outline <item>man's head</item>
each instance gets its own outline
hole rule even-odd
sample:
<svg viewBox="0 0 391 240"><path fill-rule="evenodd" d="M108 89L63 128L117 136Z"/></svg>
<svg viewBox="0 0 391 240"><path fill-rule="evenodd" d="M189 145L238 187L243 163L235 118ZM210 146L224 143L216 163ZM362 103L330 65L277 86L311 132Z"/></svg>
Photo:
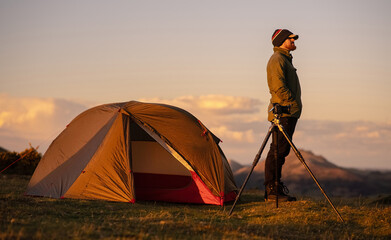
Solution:
<svg viewBox="0 0 391 240"><path fill-rule="evenodd" d="M272 36L272 44L276 47L280 47L288 50L291 51L295 50L296 48L294 41L298 39L300 37L299 36L294 34L288 30L286 29L278 29L276 30L275 30Z"/></svg>

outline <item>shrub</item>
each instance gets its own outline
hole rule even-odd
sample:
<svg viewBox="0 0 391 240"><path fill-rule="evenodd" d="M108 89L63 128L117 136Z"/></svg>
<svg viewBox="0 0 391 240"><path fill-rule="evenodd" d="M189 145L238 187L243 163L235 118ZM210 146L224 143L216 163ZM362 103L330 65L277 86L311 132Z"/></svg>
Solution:
<svg viewBox="0 0 391 240"><path fill-rule="evenodd" d="M31 147L19 153L15 152L0 152L0 171L3 171L2 174L12 174L27 175L31 175L34 171L37 165L42 157L41 153L38 153L36 149ZM3 169L8 168L5 170Z"/></svg>

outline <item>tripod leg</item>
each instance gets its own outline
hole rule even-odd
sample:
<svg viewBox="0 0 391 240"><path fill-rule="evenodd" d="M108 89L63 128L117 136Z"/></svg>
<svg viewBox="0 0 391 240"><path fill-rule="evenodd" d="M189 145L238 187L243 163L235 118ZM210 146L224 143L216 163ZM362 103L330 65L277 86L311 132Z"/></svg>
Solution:
<svg viewBox="0 0 391 240"><path fill-rule="evenodd" d="M304 159L301 154L293 143L292 141L284 129L280 124L277 124L277 125L279 129L283 134L291 146L295 153L297 157L301 162L309 173L312 178L319 188L329 203L337 214L339 218L342 222L344 222L343 218L333 204L331 200L327 195L314 175L306 163Z"/></svg>
<svg viewBox="0 0 391 240"><path fill-rule="evenodd" d="M242 185L233 205L228 215L230 216L232 213L236 205L236 204L242 193L255 167L259 161L259 160L264 149L275 125L273 124L272 124L268 131L268 132L253 162L252 167L243 184Z"/></svg>
<svg viewBox="0 0 391 240"><path fill-rule="evenodd" d="M273 137L274 147L274 151L275 169L275 182L276 200L276 208L278 208L278 189L279 185L278 172L279 172L278 167L278 128L276 127L274 127Z"/></svg>

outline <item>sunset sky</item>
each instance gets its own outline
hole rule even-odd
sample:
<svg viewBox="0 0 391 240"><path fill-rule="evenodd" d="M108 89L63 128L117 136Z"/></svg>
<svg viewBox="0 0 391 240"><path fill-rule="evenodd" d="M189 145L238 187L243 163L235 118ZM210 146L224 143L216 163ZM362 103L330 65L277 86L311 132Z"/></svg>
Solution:
<svg viewBox="0 0 391 240"><path fill-rule="evenodd" d="M293 140L297 146L322 156L339 166L365 168L391 169L391 13L391 1L385 0L272 1L250 0L145 0L131 1L75 0L62 1L44 0L28 1L0 0L0 146L9 150L22 151L31 144L39 147L43 153L51 142L77 114L95 105L133 100L169 103L190 111L224 141L221 145L228 158L250 165L268 128L266 109L269 99L266 77L266 64L272 52L271 35L276 28L286 28L299 35L293 61L301 81L304 109Z"/></svg>

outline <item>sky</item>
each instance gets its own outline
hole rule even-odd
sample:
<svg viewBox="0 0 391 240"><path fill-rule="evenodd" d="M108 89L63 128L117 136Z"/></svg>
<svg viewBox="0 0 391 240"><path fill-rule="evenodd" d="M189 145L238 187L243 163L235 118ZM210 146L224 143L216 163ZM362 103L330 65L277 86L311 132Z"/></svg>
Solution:
<svg viewBox="0 0 391 240"><path fill-rule="evenodd" d="M88 108L101 104L134 100L167 103L186 109L198 118L223 141L221 146L227 157L243 164L251 164L270 125L266 120L269 95L266 79L266 64L272 53L271 34L278 28L285 28L299 35L296 51L292 52L302 88L303 112L293 139L296 146L322 156L339 166L376 169L391 169L391 80L391 50L390 46L391 32L391 1L384 0L274 1L250 0L166 0L60 1L46 0L26 1L0 0L0 146L14 152L28 148L30 143L43 153L53 140L73 118Z"/></svg>

